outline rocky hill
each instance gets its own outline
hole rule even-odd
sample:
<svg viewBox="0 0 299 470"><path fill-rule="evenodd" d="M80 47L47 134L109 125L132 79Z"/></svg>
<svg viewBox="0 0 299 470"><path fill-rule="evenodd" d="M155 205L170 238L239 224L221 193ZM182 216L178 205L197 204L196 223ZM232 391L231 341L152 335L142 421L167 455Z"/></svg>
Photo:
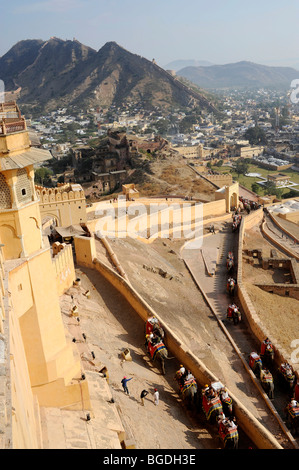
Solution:
<svg viewBox="0 0 299 470"><path fill-rule="evenodd" d="M5 83L6 91L19 90L20 94L19 99L20 103L38 105L48 110L70 105L108 107L112 105L116 106L128 102L148 108L158 106L163 109L167 109L171 107L183 107L196 105L211 110L213 107L201 93L190 89L153 62L130 52L126 50L114 42L109 42L97 51L74 40L65 41L58 38L52 38L48 41L34 40L28 40L19 42L0 58L0 77Z"/></svg>
<svg viewBox="0 0 299 470"><path fill-rule="evenodd" d="M195 67L191 66L182 68L176 74L186 78L198 86L206 89L229 88L271 88L276 89L285 88L290 88L291 81L299 77L299 71L289 67L273 67L261 65L245 61L223 65L201 66Z"/></svg>

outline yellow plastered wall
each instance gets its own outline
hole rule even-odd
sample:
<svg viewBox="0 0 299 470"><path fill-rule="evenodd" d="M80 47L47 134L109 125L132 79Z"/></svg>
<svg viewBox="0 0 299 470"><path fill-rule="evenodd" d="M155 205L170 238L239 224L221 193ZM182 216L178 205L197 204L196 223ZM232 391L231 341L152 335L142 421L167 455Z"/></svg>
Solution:
<svg viewBox="0 0 299 470"><path fill-rule="evenodd" d="M49 250L44 250L10 271L9 276L9 289L11 293L12 308L19 323L23 347L25 354L31 386L39 401L41 406L64 406L68 405L77 406L80 410L82 405L80 395L81 391L78 382L73 383L73 378L81 378L81 366L79 354L76 345L69 340L67 342L62 319L56 285L56 274ZM84 401L89 404L88 386L82 389L85 394ZM20 290L20 280L23 286Z"/></svg>
<svg viewBox="0 0 299 470"><path fill-rule="evenodd" d="M87 238L89 237L81 237L79 236L74 238L75 251L76 255L76 260L77 264L85 266L92 266L93 261L96 257L96 253L95 240L93 237Z"/></svg>
<svg viewBox="0 0 299 470"><path fill-rule="evenodd" d="M210 216L214 216L221 215L226 213L226 204L225 199L220 199L222 200L213 201L208 203L204 203L203 206L203 217L206 218Z"/></svg>
<svg viewBox="0 0 299 470"><path fill-rule="evenodd" d="M73 259L72 246L67 244L52 260L56 275L56 281L57 291L59 296L63 294L66 290L70 288L76 276L75 271Z"/></svg>
<svg viewBox="0 0 299 470"><path fill-rule="evenodd" d="M0 156L7 156L8 151L12 156L15 152L19 152L26 149L29 149L30 145L30 141L29 136L27 131L19 132L10 134L3 136L1 136L0 141ZM1 157L0 159L0 164L1 166ZM2 169L0 166L0 170Z"/></svg>
<svg viewBox="0 0 299 470"><path fill-rule="evenodd" d="M11 402L13 407L12 414L12 440L14 449L36 449L41 447L41 436L39 416L39 410L38 403L32 392L31 387L28 368L19 325L18 314L11 309L9 317L10 353L10 374Z"/></svg>
<svg viewBox="0 0 299 470"><path fill-rule="evenodd" d="M17 210L1 211L0 240L4 245L3 252L5 260L14 259L29 255L34 252L40 249L42 245L42 240L40 216L38 204L35 201L24 207Z"/></svg>

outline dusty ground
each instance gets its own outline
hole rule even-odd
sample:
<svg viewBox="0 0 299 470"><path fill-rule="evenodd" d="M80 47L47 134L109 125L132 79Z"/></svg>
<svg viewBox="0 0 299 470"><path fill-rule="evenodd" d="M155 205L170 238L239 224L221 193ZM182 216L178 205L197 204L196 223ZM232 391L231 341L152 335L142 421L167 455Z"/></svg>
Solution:
<svg viewBox="0 0 299 470"><path fill-rule="evenodd" d="M279 283L292 281L290 275L286 270L264 270L256 265L251 267L248 263L243 263L243 279L246 280L244 284L256 310L266 328L270 331L274 341L276 339L290 356L295 349L291 345L292 341L299 338L299 326L298 321L299 301L295 299L280 296L266 292L255 286L254 283L271 283L275 282ZM246 233L244 248L262 248L264 257L270 256L270 251L273 246L268 243L261 234L259 228L254 228ZM285 254L281 252L275 247L279 257L286 258Z"/></svg>

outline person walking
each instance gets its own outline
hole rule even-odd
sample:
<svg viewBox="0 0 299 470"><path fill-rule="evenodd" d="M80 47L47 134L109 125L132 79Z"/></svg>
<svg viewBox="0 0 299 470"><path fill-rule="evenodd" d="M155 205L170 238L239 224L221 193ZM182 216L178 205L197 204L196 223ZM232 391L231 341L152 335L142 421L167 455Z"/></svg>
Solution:
<svg viewBox="0 0 299 470"><path fill-rule="evenodd" d="M155 389L154 392L154 403L157 407L159 403L159 393L157 389Z"/></svg>
<svg viewBox="0 0 299 470"><path fill-rule="evenodd" d="M121 381L123 388L125 393L129 395L129 391L127 386L127 382L133 379L131 378L128 379L125 375Z"/></svg>
<svg viewBox="0 0 299 470"><path fill-rule="evenodd" d="M141 399L141 405L144 406L144 400L145 396L149 395L148 394L148 391L147 390L143 390L141 393L140 397Z"/></svg>

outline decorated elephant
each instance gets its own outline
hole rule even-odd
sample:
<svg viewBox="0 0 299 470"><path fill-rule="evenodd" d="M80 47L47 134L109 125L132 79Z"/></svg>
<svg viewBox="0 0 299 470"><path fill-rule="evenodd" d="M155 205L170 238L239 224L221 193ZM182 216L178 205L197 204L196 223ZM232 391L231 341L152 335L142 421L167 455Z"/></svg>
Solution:
<svg viewBox="0 0 299 470"><path fill-rule="evenodd" d="M167 349L164 343L161 341L156 344L153 345L149 340L147 344L147 349L150 356L154 364L156 360L157 361L160 362L162 373L164 376L165 374L165 359L169 359Z"/></svg>
<svg viewBox="0 0 299 470"><path fill-rule="evenodd" d="M209 394L211 390L210 386L209 389L205 391L203 391L202 396L202 408L206 417L207 420L211 422L216 422L218 417L223 414L223 409L221 401L217 393L215 393L213 397Z"/></svg>
<svg viewBox="0 0 299 470"><path fill-rule="evenodd" d="M233 278L229 278L227 281L227 293L232 297L234 296L235 292L236 282Z"/></svg>
<svg viewBox="0 0 299 470"><path fill-rule="evenodd" d="M239 436L237 427L235 423L225 419L220 419L218 422L218 432L225 449L238 449Z"/></svg>
<svg viewBox="0 0 299 470"><path fill-rule="evenodd" d="M234 267L234 263L233 259L227 259L226 264L226 266L228 273L232 273Z"/></svg>
<svg viewBox="0 0 299 470"><path fill-rule="evenodd" d="M299 409L298 402L293 403L293 400L288 404L286 408L286 419L292 433L297 434L299 433Z"/></svg>
<svg viewBox="0 0 299 470"><path fill-rule="evenodd" d="M242 318L241 313L238 307L233 303L229 305L227 309L227 318L228 320L232 320L235 325L239 323L240 322Z"/></svg>
<svg viewBox="0 0 299 470"><path fill-rule="evenodd" d="M256 376L260 376L261 371L263 366L262 365L262 361L260 355L259 356L256 352L252 352L249 357L249 365L252 370Z"/></svg>
<svg viewBox="0 0 299 470"><path fill-rule="evenodd" d="M188 405L189 407L194 406L197 404L198 394L198 389L196 381L194 377L189 379L187 378L181 388L181 391L183 399Z"/></svg>
<svg viewBox="0 0 299 470"><path fill-rule="evenodd" d="M260 378L262 386L265 391L269 397L270 399L274 399L274 386L273 377L271 373L266 369L262 369L260 373Z"/></svg>
<svg viewBox="0 0 299 470"><path fill-rule="evenodd" d="M295 385L295 381L296 379L293 368L289 363L285 362L286 363L282 363L278 371L282 383L287 387L290 392L292 392Z"/></svg>

